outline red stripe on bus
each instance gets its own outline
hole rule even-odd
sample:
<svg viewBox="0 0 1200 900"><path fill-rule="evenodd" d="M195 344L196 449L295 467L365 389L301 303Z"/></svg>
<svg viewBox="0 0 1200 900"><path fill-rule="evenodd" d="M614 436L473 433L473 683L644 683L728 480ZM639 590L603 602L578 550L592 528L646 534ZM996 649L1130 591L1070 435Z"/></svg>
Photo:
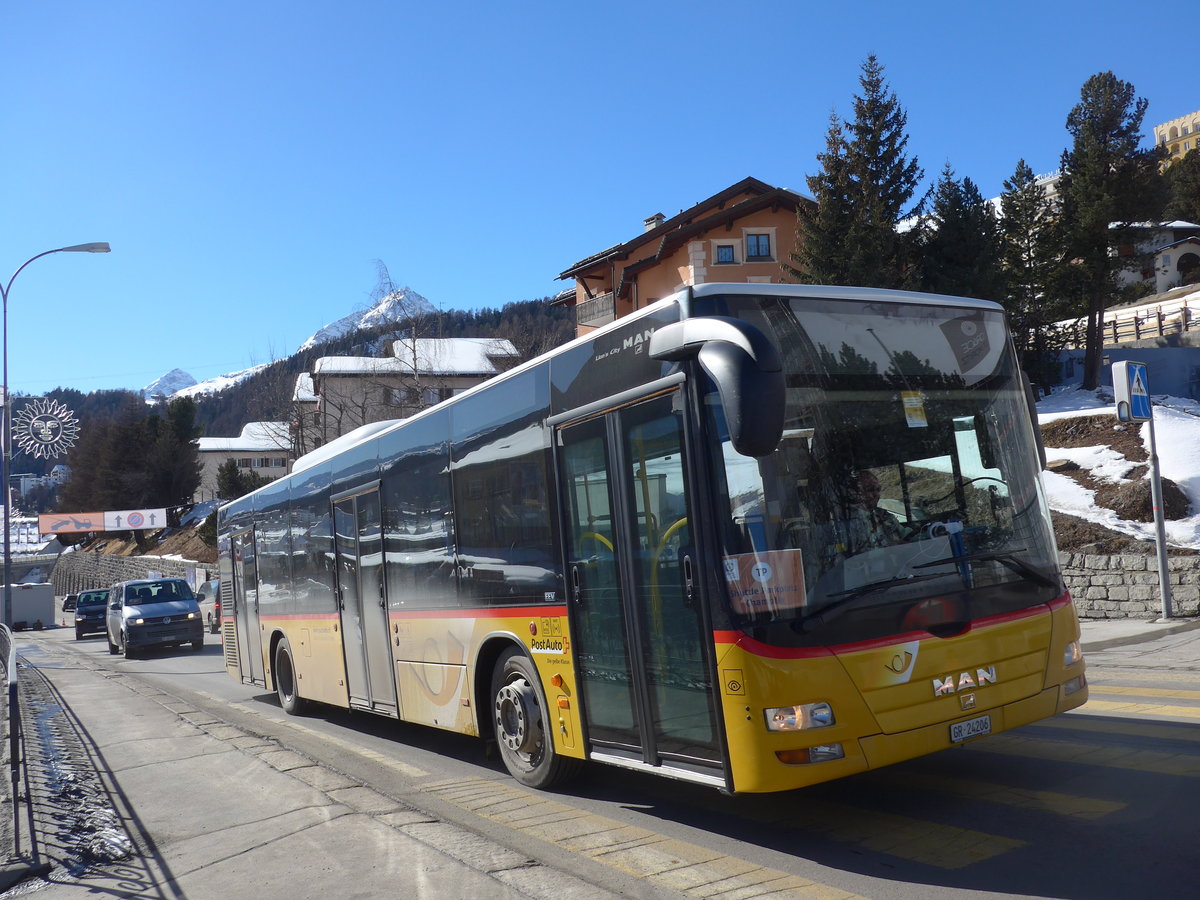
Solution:
<svg viewBox="0 0 1200 900"><path fill-rule="evenodd" d="M766 644L736 630L713 631L714 643L738 645L755 655L778 659L792 659L811 658L873 649L906 643L927 636L929 632L915 631L871 640L824 647L784 647ZM1022 610L978 619L972 623L972 630L984 628L1046 614L1047 609L1053 610L1071 602L1069 594L1065 593L1049 603Z"/></svg>
<svg viewBox="0 0 1200 900"><path fill-rule="evenodd" d="M472 618L487 618L561 616L566 615L566 606L528 607L505 607L404 610L389 610L389 618L451 618L455 619ZM305 619L337 619L341 616L336 612L319 612L315 613L279 613L263 614L259 617L265 621L275 621Z"/></svg>

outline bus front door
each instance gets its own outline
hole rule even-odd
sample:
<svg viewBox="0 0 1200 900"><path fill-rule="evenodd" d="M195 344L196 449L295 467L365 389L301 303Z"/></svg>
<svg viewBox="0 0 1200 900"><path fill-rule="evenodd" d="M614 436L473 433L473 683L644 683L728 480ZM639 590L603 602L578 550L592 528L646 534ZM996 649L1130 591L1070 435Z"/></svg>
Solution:
<svg viewBox="0 0 1200 900"><path fill-rule="evenodd" d="M250 682L266 687L262 647L262 633L259 618L258 581L254 534L252 529L231 536L231 552L233 563L233 613L236 629L241 678L243 682Z"/></svg>
<svg viewBox="0 0 1200 900"><path fill-rule="evenodd" d="M561 428L559 433L561 485L569 519L565 533L570 614L591 757L635 767L671 768L695 778L724 785L710 664L706 653L705 621L689 521L691 514L682 420L675 408L680 394L672 393Z"/></svg>
<svg viewBox="0 0 1200 900"><path fill-rule="evenodd" d="M367 491L335 498L333 502L334 516L338 601L350 706L397 717L398 710L383 568L383 550L380 495L377 486Z"/></svg>

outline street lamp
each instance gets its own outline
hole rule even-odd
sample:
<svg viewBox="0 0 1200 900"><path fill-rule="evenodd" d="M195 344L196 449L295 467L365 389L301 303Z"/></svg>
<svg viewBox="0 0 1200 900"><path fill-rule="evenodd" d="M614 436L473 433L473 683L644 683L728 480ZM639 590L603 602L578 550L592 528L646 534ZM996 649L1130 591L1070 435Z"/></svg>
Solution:
<svg viewBox="0 0 1200 900"><path fill-rule="evenodd" d="M7 332L7 309L9 293L14 280L24 268L37 259L54 253L73 252L106 253L111 251L108 242L93 242L64 247L42 252L30 258L15 271L6 285L0 286L0 296L3 308L3 324L2 347L3 364L2 411L3 420L0 435L3 445L0 455L0 488L2 492L4 512L3 533L3 608L4 624L11 628L13 623L11 583L12 579L10 547L11 498L9 481L11 460L11 418L8 385Z"/></svg>

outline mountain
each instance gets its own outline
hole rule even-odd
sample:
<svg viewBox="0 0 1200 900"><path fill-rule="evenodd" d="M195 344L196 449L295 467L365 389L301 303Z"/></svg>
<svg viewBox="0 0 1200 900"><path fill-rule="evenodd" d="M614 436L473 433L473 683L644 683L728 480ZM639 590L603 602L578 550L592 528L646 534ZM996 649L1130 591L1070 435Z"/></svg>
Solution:
<svg viewBox="0 0 1200 900"><path fill-rule="evenodd" d="M368 310L352 313L322 328L301 345L298 350L302 351L359 330L367 329L419 315L433 314L438 311L431 302L407 286L389 294Z"/></svg>
<svg viewBox="0 0 1200 900"><path fill-rule="evenodd" d="M188 373L176 368L160 377L142 389L143 395L149 400L155 397L172 395L177 392L197 384L196 379Z"/></svg>

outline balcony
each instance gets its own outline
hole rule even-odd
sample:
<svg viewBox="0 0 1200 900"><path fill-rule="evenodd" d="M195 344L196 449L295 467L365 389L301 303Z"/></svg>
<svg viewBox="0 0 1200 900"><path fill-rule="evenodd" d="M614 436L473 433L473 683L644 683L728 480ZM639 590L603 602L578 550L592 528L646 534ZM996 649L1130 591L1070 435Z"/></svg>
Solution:
<svg viewBox="0 0 1200 900"><path fill-rule="evenodd" d="M577 326L597 327L610 323L615 320L614 309L614 297L611 291L575 305Z"/></svg>

